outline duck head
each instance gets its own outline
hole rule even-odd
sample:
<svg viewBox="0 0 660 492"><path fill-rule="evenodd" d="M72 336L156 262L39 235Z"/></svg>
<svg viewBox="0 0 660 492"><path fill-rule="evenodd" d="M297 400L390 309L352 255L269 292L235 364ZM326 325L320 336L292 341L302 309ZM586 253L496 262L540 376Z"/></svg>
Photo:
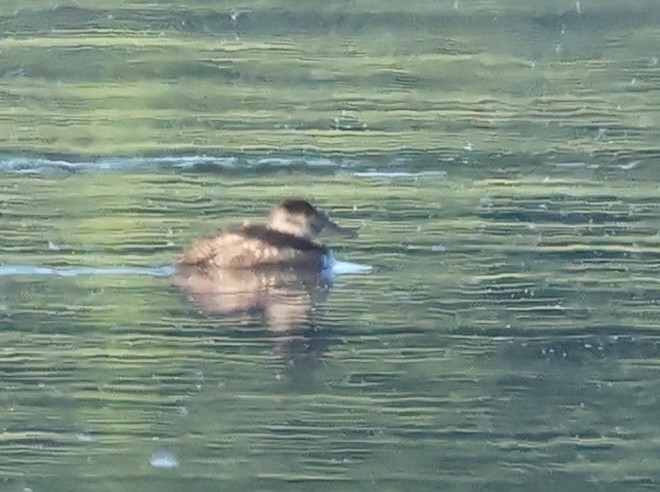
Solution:
<svg viewBox="0 0 660 492"><path fill-rule="evenodd" d="M268 225L272 229L283 233L306 238L311 240L317 237L321 232L352 238L358 235L357 229L341 227L330 219L323 213L319 211L307 201L299 199L286 199L274 207L270 213Z"/></svg>

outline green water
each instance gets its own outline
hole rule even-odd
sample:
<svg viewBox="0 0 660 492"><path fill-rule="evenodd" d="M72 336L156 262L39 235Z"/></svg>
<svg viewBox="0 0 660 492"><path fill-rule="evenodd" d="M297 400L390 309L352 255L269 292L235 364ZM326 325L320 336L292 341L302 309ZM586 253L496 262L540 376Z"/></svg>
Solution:
<svg viewBox="0 0 660 492"><path fill-rule="evenodd" d="M221 490L462 490L655 490L660 479L660 362L658 153L660 4L654 1L551 2L513 0L425 2L244 2L71 2L5 0L0 7L0 406L0 491ZM341 224L362 230L357 239L327 238L338 259L372 267L371 271L337 276L331 286L290 279L253 303L181 289L166 272L183 247L196 237L240 220L260 221L274 202L289 195L312 200ZM168 470L152 465L153 455L172 452L179 465ZM221 278L214 294L237 279Z"/></svg>
<svg viewBox="0 0 660 492"><path fill-rule="evenodd" d="M195 1L163 2L77 0L74 4L32 0L5 0L0 7L0 147L8 151L85 155L125 155L305 149L326 152L378 152L405 149L454 149L469 145L484 152L529 153L566 152L584 155L655 151L656 129L659 123L658 58L660 7L655 0L554 1L497 0L489 1L386 1L332 2L277 0L258 2Z"/></svg>

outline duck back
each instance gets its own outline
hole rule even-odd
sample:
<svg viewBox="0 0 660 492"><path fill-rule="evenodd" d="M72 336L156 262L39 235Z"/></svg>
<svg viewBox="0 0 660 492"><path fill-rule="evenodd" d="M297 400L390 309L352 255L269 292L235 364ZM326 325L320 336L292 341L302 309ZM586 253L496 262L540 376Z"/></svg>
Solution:
<svg viewBox="0 0 660 492"><path fill-rule="evenodd" d="M180 260L181 265L195 265L201 268L243 269L270 266L295 267L320 269L324 267L328 251L325 247L309 239L281 232L262 225L248 225L198 239L185 251Z"/></svg>

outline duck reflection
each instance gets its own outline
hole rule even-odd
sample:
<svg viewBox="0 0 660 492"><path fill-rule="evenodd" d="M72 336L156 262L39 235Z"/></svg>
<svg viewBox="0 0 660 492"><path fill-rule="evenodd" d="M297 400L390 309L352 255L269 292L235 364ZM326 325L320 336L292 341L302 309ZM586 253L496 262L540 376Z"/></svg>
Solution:
<svg viewBox="0 0 660 492"><path fill-rule="evenodd" d="M318 272L270 269L252 270L203 270L193 267L180 266L172 280L186 295L190 302L204 312L222 315L222 326L234 325L236 336L245 336L244 328L251 326L266 327L273 336L272 354L280 362L277 377L298 390L306 391L315 388L314 374L316 369L322 362L324 355L337 340L329 326L320 331L316 318L319 313L319 306L327 299L331 286L330 278Z"/></svg>
<svg viewBox="0 0 660 492"><path fill-rule="evenodd" d="M174 284L185 292L189 301L205 312L216 313L224 315L237 315L247 321L251 319L261 319L269 329L275 332L287 332L300 328L307 328L315 325L313 316L318 304L326 300L331 286L331 279L328 273L295 269L284 269L268 268L243 270L201 269L194 266L179 265L173 279Z"/></svg>

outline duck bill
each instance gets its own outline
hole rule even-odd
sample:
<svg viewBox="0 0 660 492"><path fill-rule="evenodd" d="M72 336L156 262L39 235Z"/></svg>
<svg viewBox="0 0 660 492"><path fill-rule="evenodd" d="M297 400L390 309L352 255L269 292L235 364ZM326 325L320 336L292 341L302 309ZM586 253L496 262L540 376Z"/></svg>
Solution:
<svg viewBox="0 0 660 492"><path fill-rule="evenodd" d="M350 228L342 227L337 224L330 219L326 219L326 223L323 230L324 234L334 235L349 238L354 238L358 236L358 229L354 228Z"/></svg>

